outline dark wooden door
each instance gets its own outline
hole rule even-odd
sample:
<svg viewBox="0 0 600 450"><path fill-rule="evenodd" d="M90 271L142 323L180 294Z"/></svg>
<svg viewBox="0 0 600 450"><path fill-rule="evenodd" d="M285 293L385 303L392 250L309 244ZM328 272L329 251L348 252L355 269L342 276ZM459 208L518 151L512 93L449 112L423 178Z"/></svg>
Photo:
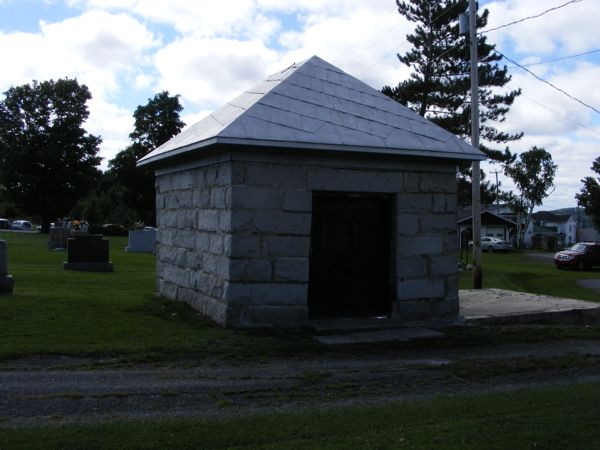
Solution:
<svg viewBox="0 0 600 450"><path fill-rule="evenodd" d="M348 318L389 316L391 311L391 293L392 216L393 206L392 197L383 195L338 193L314 193L313 197L310 264L309 279L309 314L311 318Z"/></svg>

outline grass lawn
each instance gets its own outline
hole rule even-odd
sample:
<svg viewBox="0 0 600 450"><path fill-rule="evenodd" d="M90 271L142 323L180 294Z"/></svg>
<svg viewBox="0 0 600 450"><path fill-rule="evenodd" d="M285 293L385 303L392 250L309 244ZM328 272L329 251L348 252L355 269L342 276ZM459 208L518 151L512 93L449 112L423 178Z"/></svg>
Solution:
<svg viewBox="0 0 600 450"><path fill-rule="evenodd" d="M202 318L184 303L167 301L154 296L155 278L155 259L153 255L125 253L127 238L110 237L110 258L114 265L114 273L99 273L64 270L62 266L67 256L65 252L47 250L47 235L3 232L0 237L8 243L9 271L16 281L13 295L0 297L0 358L37 354L67 354L71 355L100 354L127 354L138 359L176 356L187 353L234 356L277 354L279 348L289 352L297 348L316 346L307 338L270 335L266 333L225 330Z"/></svg>
<svg viewBox="0 0 600 450"><path fill-rule="evenodd" d="M0 358L45 354L121 356L129 360L154 360L176 358L188 355L195 357L257 358L329 351L303 335L279 332L226 330L199 316L186 304L158 298L154 295L155 277L155 257L149 254L131 254L124 252L126 238L110 238L110 256L115 268L114 273L101 273L70 271L61 268L67 253L47 250L47 235L0 232L0 238L7 241L9 256L9 271L15 278L15 290L12 296L0 296ZM575 280L582 277L600 277L600 271L591 272L557 271L547 262L530 259L520 254L484 254L484 286L563 296L598 301L598 294L577 286ZM600 327L558 327L530 328L525 332L523 327L482 327L481 329L455 330L449 333L449 345L460 343L506 342L519 339L528 341L552 338L597 338L600 334ZM461 274L461 288L469 287L470 271Z"/></svg>
<svg viewBox="0 0 600 450"><path fill-rule="evenodd" d="M152 422L138 422L96 425L75 425L23 428L4 428L0 434L0 448L25 449L117 448L122 449L238 448L285 449L370 449L374 448L423 449L591 449L600 447L600 430L598 426L600 414L600 384L584 384L565 387L525 390L510 393L438 398L424 401L393 403L381 406L355 406L329 411L309 411L291 414L273 414L241 418Z"/></svg>
<svg viewBox="0 0 600 450"><path fill-rule="evenodd" d="M576 281L582 279L600 279L600 269L596 268L590 271L562 270L556 269L552 259L544 260L528 256L523 252L511 252L506 254L482 252L483 288L496 288L583 300L600 302L600 293L577 285ZM462 271L460 277L460 289L472 289L472 271Z"/></svg>

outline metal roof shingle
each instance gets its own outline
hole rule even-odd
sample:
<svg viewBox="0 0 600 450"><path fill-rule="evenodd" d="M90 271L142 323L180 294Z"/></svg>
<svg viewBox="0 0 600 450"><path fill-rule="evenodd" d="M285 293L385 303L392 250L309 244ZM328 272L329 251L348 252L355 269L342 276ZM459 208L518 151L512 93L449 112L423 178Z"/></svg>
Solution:
<svg viewBox="0 0 600 450"><path fill-rule="evenodd" d="M272 75L194 125L185 129L179 134L138 161L139 166L166 159L174 155L203 148L220 142L236 144L351 151L473 160L486 159L483 153L402 105L332 65L315 56L305 61L291 66L282 71Z"/></svg>

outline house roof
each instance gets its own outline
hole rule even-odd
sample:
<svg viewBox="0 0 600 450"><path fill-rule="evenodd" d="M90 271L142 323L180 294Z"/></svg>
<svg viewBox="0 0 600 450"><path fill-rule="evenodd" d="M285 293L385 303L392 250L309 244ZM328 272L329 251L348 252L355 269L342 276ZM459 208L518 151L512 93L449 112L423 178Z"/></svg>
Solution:
<svg viewBox="0 0 600 450"><path fill-rule="evenodd" d="M504 217L498 215L490 211L486 210L481 212L481 221L482 225L502 225L511 227L515 227L517 225L510 220ZM472 224L472 215L457 221L457 226L468 226Z"/></svg>
<svg viewBox="0 0 600 450"><path fill-rule="evenodd" d="M559 223L563 223L568 221L571 217L571 215L567 215L557 214L547 211L540 211L532 214L534 220L539 221Z"/></svg>
<svg viewBox="0 0 600 450"><path fill-rule="evenodd" d="M234 144L288 148L360 152L468 160L482 160L486 158L482 152L364 83L314 55L311 58L272 75L197 123L189 127L138 161L138 165L146 165L178 155L196 151L214 144Z"/></svg>

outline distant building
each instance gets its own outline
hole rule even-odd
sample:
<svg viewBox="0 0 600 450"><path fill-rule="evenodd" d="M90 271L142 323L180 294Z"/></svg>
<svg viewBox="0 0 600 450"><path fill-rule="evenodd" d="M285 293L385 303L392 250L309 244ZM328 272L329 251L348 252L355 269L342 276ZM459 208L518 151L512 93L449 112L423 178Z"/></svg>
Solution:
<svg viewBox="0 0 600 450"><path fill-rule="evenodd" d="M525 226L525 218L517 214L507 205L495 205L493 206L482 206L481 215L481 237L497 237L510 242L515 248L518 244L518 229ZM464 248L472 238L472 212L471 207L459 209L457 216L458 220L457 222L459 242L459 248ZM524 234L524 238L523 242L525 248L531 248L531 239L533 227L533 223L530 222L527 229Z"/></svg>
<svg viewBox="0 0 600 450"><path fill-rule="evenodd" d="M577 219L573 215L567 214L558 214L548 211L540 211L532 214L534 225L532 240L533 247L548 250L555 250L561 248L570 246L577 242Z"/></svg>

